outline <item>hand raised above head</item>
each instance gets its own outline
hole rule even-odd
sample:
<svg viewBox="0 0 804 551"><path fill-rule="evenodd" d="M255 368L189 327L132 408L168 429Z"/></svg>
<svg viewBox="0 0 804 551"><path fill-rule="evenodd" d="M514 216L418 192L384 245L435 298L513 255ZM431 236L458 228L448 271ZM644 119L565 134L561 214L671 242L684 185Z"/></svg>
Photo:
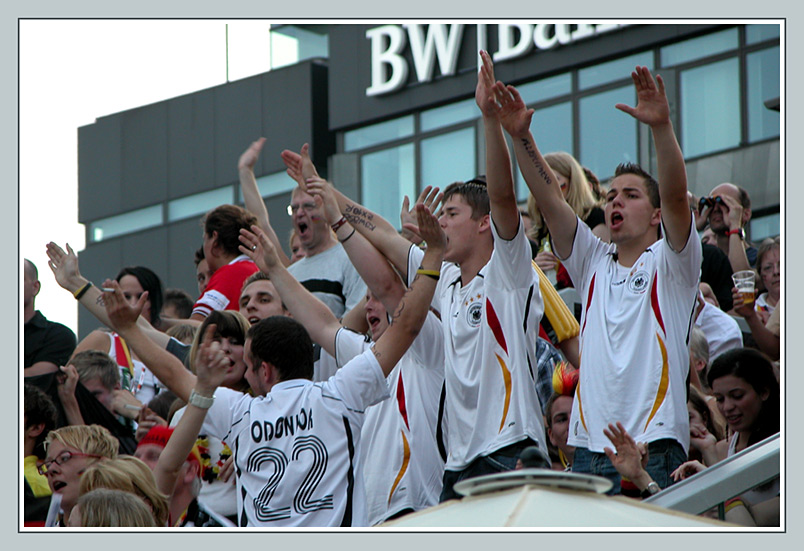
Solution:
<svg viewBox="0 0 804 551"><path fill-rule="evenodd" d="M332 184L326 180L316 177L307 178L307 193L314 197L317 203L320 201L323 206L327 221L331 226L340 220L342 216Z"/></svg>
<svg viewBox="0 0 804 551"><path fill-rule="evenodd" d="M210 324L206 327L196 359L195 367L197 378L196 386L200 388L205 388L214 391L224 380L228 371L231 367L232 363L230 359L221 347L220 342L215 341L215 334L218 327L214 324Z"/></svg>
<svg viewBox="0 0 804 551"><path fill-rule="evenodd" d="M261 151L267 138L261 137L250 145L244 152L239 159L238 165L238 169L241 170L247 169L252 171L259 158Z"/></svg>
<svg viewBox="0 0 804 551"><path fill-rule="evenodd" d="M664 84L662 77L658 74L655 81L649 69L643 66L637 66L631 74L637 94L637 104L635 108L624 104L615 104L616 108L631 115L639 121L653 127L668 124L670 120L670 112Z"/></svg>
<svg viewBox="0 0 804 551"><path fill-rule="evenodd" d="M312 178L321 179L313 163L309 154L309 144L305 143L300 150L301 162L302 175L305 181L306 181Z"/></svg>
<svg viewBox="0 0 804 551"><path fill-rule="evenodd" d="M148 299L148 291L143 292L135 305L131 306L124 296L117 281L106 279L103 284L103 289L111 289L111 291L103 291L102 297L105 308L110 321L113 327L117 332L122 333L136 325L137 321L143 310L145 303Z"/></svg>
<svg viewBox="0 0 804 551"><path fill-rule="evenodd" d="M424 204L418 203L415 206L418 224L418 233L424 240L427 244L428 250L433 249L444 250L446 245L446 236L437 219Z"/></svg>
<svg viewBox="0 0 804 551"><path fill-rule="evenodd" d="M534 109L528 109L515 87L511 86L506 86L502 83L498 81L494 86L495 97L500 106L498 117L502 126L512 138L521 138L526 136L530 131L531 120L534 112Z"/></svg>
<svg viewBox="0 0 804 551"><path fill-rule="evenodd" d="M496 115L500 108L496 100L495 94L493 89L495 84L493 64L490 55L485 50L481 50L480 55L482 63L480 71L478 73L478 80L475 93L476 102L484 116L488 117Z"/></svg>
<svg viewBox="0 0 804 551"><path fill-rule="evenodd" d="M250 231L243 228L240 231L239 239L241 243L239 249L242 253L247 255L264 273L268 273L274 268L281 263L275 247L271 241L266 235L263 230L256 225L252 225Z"/></svg>
<svg viewBox="0 0 804 551"><path fill-rule="evenodd" d="M80 284L76 280L81 277L77 256L68 243L66 244L67 252L54 242L50 242L46 246L47 255L49 259L48 264L58 284L65 289L74 292L78 288L72 288Z"/></svg>

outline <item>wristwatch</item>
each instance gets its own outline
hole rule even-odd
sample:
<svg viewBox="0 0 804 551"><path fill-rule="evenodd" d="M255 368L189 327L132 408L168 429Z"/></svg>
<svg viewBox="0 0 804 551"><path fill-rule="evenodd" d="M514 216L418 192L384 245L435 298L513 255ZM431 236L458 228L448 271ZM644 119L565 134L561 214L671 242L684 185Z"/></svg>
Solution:
<svg viewBox="0 0 804 551"><path fill-rule="evenodd" d="M215 396L209 397L203 396L195 391L193 388L189 397L188 403L202 409L209 409L214 402Z"/></svg>
<svg viewBox="0 0 804 551"><path fill-rule="evenodd" d="M651 481L641 495L642 498L647 498L652 496L656 494L661 490L659 486L655 481Z"/></svg>
<svg viewBox="0 0 804 551"><path fill-rule="evenodd" d="M743 228L736 228L726 232L726 236L730 236L734 234L737 234L740 240L744 241L744 232Z"/></svg>

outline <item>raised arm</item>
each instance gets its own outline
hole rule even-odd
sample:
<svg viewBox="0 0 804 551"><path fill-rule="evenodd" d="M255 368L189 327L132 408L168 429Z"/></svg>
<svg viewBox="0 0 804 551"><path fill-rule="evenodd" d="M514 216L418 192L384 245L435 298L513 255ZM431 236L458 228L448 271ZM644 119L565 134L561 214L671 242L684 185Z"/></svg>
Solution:
<svg viewBox="0 0 804 551"><path fill-rule="evenodd" d="M339 242L341 242L348 256L361 278L374 295L380 300L389 312L394 311L405 292L405 288L397 274L382 254L343 217L334 194L334 188L328 181L320 179L310 179L307 183L308 194L322 198L324 211L330 225L334 229Z"/></svg>
<svg viewBox="0 0 804 551"><path fill-rule="evenodd" d="M180 472L198 437L208 410L189 403L186 410L164 448L154 469L154 475L160 491L168 495L172 495ZM206 329L196 361L197 380L193 390L202 397L212 398L215 391L223 381L230 366L230 362L218 343L213 341L216 328L215 324L210 324Z"/></svg>
<svg viewBox="0 0 804 551"><path fill-rule="evenodd" d="M638 66L631 75L637 92L637 104L636 108L617 103L616 108L629 114L639 121L650 126L657 157L657 178L661 203L662 220L665 230L665 237L674 250L679 251L685 246L691 229L691 211L688 203L686 170L683 155L676 138L670 116L669 106L662 77L658 74L655 81L647 67Z"/></svg>
<svg viewBox="0 0 804 551"><path fill-rule="evenodd" d="M111 323L104 305L101 291L80 274L77 256L70 246L66 244L67 252L53 242L49 242L47 246L48 264L52 271L57 282L61 287L75 295L80 292L85 286L90 285L80 296L79 303L83 306L105 326L112 327ZM137 323L144 334L162 348L166 347L170 339L168 335L157 330L143 317L139 316Z"/></svg>
<svg viewBox="0 0 804 551"><path fill-rule="evenodd" d="M562 258L568 257L571 252L577 221L577 217L562 195L557 179L540 152L530 131L531 120L534 110L526 108L525 104L518 92L513 86L506 86L498 81L494 87L495 96L500 106L499 119L503 127L512 138L518 165L527 185L540 207L541 212L552 238L555 253Z"/></svg>
<svg viewBox="0 0 804 551"><path fill-rule="evenodd" d="M385 256L400 273L405 277L407 272L407 261L411 243L397 233L393 226L385 219L345 196L333 186L333 192L338 203L341 213L351 225ZM302 147L302 155L285 149L282 153L282 158L286 165L288 174L298 181L305 181L302 171L309 172L308 167L313 163L308 163L307 144ZM319 177L315 174L309 178Z"/></svg>
<svg viewBox="0 0 804 551"><path fill-rule="evenodd" d="M317 343L331 355L335 356L335 337L341 326L340 322L326 305L306 289L286 268L280 261L275 248L262 230L257 226L252 226L252 232L240 229L240 251L250 257L264 273L268 274L283 303L292 316L304 326L313 341Z"/></svg>
<svg viewBox="0 0 804 551"><path fill-rule="evenodd" d="M132 307L125 299L118 283L112 280L106 280L103 285L114 290L103 293L102 298L110 324L127 342L129 346L154 375L172 391L178 397L187 402L191 391L195 384L196 376L192 373L174 356L151 340L139 326L137 320L147 299L147 291L142 294L136 305Z"/></svg>
<svg viewBox="0 0 804 551"><path fill-rule="evenodd" d="M416 207L419 233L428 244L420 269L410 288L400 302L393 316L392 323L371 348L386 377L388 375L419 333L426 318L439 276L446 242L446 238L437 220L424 205L418 203Z"/></svg>
<svg viewBox="0 0 804 551"><path fill-rule="evenodd" d="M513 181L510 156L499 117L499 110L494 91L495 82L492 61L487 51L481 51L482 66L479 72L475 95L476 102L481 111L484 128L487 190L489 196L491 215L499 236L508 241L515 237L520 221Z"/></svg>
<svg viewBox="0 0 804 551"><path fill-rule="evenodd" d="M285 266L290 265L290 260L285 253L275 232L271 225L268 212L257 185L253 169L258 159L266 139L261 137L250 145L241 156L238 162L239 181L244 200L246 210L255 215L260 226L275 246L280 259Z"/></svg>

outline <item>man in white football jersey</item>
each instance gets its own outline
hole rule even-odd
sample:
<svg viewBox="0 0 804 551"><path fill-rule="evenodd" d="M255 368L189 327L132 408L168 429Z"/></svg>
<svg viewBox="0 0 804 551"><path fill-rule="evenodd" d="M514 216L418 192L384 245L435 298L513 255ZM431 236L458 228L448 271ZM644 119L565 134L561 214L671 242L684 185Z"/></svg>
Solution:
<svg viewBox="0 0 804 551"><path fill-rule="evenodd" d="M437 278L427 276L439 273L445 242L437 221L423 206L417 208L419 224L430 245L421 265L423 272L400 302L390 326L371 348L354 359L323 383L312 383L313 367L312 343L303 326L291 318L276 316L262 320L250 328L245 345L246 375L255 397L218 387L205 377L202 384L171 355L151 342L135 323L144 300L133 308L126 303L114 282L104 282L115 290L104 294L107 312L115 328L125 335L132 348L152 363L166 385L189 404L180 429L196 435L201 429L228 442L233 449L239 496L240 526L284 527L293 526L365 526L366 510L360 454L360 432L367 407L388 397L386 378L417 335L427 315ZM261 245L268 247L270 242L261 234Z"/></svg>
<svg viewBox="0 0 804 551"><path fill-rule="evenodd" d="M686 459L689 442L688 414L686 410L688 360L687 345L697 293L702 254L688 202L684 159L673 130L662 77L654 79L646 67L637 67L632 76L638 99L636 108L621 104L615 106L651 128L656 153L658 182L639 166L630 163L618 166L606 196L605 218L611 234L611 244L602 242L584 226L563 198L555 176L539 152L530 131L533 109L527 109L515 88L498 82L495 86L502 124L512 138L522 175L541 208L552 237L553 249L581 291L582 303L580 380L573 405L568 443L576 447L572 470L607 476L615 482L612 493L619 493L621 478L603 452L610 443L604 432L608 424L620 422L635 440L647 443L651 461L646 470L662 489L672 484L671 472ZM661 225L665 237L659 239Z"/></svg>

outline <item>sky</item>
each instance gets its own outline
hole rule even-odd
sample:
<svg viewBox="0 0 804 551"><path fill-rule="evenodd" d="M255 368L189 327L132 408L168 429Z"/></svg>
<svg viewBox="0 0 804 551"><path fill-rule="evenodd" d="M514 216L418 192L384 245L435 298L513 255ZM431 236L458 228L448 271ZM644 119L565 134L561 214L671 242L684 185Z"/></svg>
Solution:
<svg viewBox="0 0 804 551"><path fill-rule="evenodd" d="M65 324L77 333L77 303L70 294L58 286L47 262L45 246L51 240L63 247L68 242L77 253L85 247L85 227L78 223L78 190L77 143L78 128L95 122L97 118L227 83L227 23L228 27L228 80L233 81L270 70L269 22L262 20L236 21L214 20L169 21L151 20L26 20L19 23L19 128L20 256L30 260L38 267L41 290L35 305L48 319ZM288 61L288 53L275 46L274 63Z"/></svg>

